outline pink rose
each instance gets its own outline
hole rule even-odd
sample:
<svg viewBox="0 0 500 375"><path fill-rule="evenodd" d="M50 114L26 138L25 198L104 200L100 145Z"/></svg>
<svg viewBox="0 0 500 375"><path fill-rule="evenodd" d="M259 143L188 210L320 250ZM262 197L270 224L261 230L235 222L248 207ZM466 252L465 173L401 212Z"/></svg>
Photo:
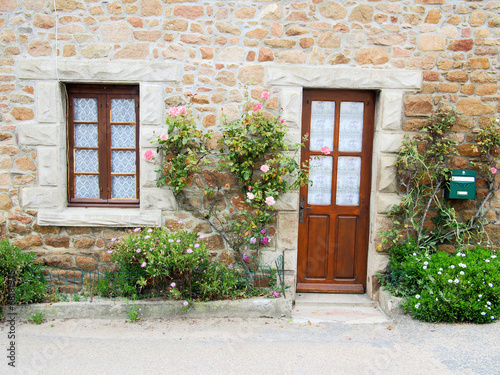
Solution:
<svg viewBox="0 0 500 375"><path fill-rule="evenodd" d="M162 134L160 137L161 140L168 140L168 134Z"/></svg>
<svg viewBox="0 0 500 375"><path fill-rule="evenodd" d="M173 117L175 117L179 115L180 113L179 114L179 109L176 107L171 107L169 110L169 114Z"/></svg>
<svg viewBox="0 0 500 375"><path fill-rule="evenodd" d="M264 164L264 165L261 166L260 169L262 172L267 173L269 171L269 167L268 166Z"/></svg>
<svg viewBox="0 0 500 375"><path fill-rule="evenodd" d="M246 254L244 254L242 258L244 262L245 260L245 263L248 259L248 255Z"/></svg>
<svg viewBox="0 0 500 375"><path fill-rule="evenodd" d="M494 175L499 171L494 167L492 167L491 170L490 170L493 175Z"/></svg>
<svg viewBox="0 0 500 375"><path fill-rule="evenodd" d="M259 104L255 104L253 108L254 113L255 112L259 111L262 107L262 104L258 103Z"/></svg>
<svg viewBox="0 0 500 375"><path fill-rule="evenodd" d="M325 146L321 148L321 153L322 151L325 155L329 155L330 154L330 150L328 146Z"/></svg>
<svg viewBox="0 0 500 375"><path fill-rule="evenodd" d="M271 94L267 91L263 91L261 95L261 99L265 100L269 99L270 95Z"/></svg>
<svg viewBox="0 0 500 375"><path fill-rule="evenodd" d="M275 291L274 293L273 291L273 295L275 298L279 298L280 296L280 294L279 293Z"/></svg>
<svg viewBox="0 0 500 375"><path fill-rule="evenodd" d="M248 199L253 200L255 198L254 194L253 194L249 192L246 194Z"/></svg>
<svg viewBox="0 0 500 375"><path fill-rule="evenodd" d="M150 161L154 158L154 154L152 150L147 150L144 154L144 158L148 161Z"/></svg>
<svg viewBox="0 0 500 375"><path fill-rule="evenodd" d="M265 203L270 206L272 206L276 203L274 198L270 196L266 198Z"/></svg>
<svg viewBox="0 0 500 375"><path fill-rule="evenodd" d="M180 106L179 108L178 106L178 113L179 115L183 114L181 115L186 115L187 113L187 111L185 107L184 106Z"/></svg>
<svg viewBox="0 0 500 375"><path fill-rule="evenodd" d="M285 121L284 119L281 119L280 122L281 123L283 124Z"/></svg>
<svg viewBox="0 0 500 375"><path fill-rule="evenodd" d="M147 263L145 262L144 261L141 265L142 268L146 267Z"/></svg>

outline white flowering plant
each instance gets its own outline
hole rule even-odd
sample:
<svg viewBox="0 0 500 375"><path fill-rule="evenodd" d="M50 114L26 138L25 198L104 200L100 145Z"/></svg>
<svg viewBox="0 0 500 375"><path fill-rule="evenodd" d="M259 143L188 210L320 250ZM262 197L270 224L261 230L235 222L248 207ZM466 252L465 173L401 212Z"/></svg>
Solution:
<svg viewBox="0 0 500 375"><path fill-rule="evenodd" d="M432 322L459 322L492 323L500 318L500 259L497 255L497 251L489 247L476 246L471 248L466 248L454 254L439 251L434 253L422 251L414 243L405 245L391 261L390 268L391 272L383 276L383 284L394 294L405 297L404 307L415 319Z"/></svg>

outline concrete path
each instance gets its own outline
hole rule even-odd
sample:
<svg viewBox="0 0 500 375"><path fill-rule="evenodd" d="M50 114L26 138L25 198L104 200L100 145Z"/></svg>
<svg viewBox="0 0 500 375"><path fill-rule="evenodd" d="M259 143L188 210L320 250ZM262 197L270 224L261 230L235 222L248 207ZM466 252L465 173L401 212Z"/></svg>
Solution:
<svg viewBox="0 0 500 375"><path fill-rule="evenodd" d="M491 375L500 374L500 324L483 325L447 324L427 324L414 321L407 317L400 317L394 323L368 324L297 323L286 319L236 319L219 318L198 320L188 319L159 320L155 319L129 323L122 320L97 320L83 319L49 321L38 326L22 322L16 328L15 350L16 370L7 366L8 326L0 329L0 374L88 375L125 374L276 374L379 374L468 375L472 374Z"/></svg>
<svg viewBox="0 0 500 375"><path fill-rule="evenodd" d="M389 323L390 321L378 307L376 303L365 294L350 294L306 293L297 293L295 300L295 306L292 312L292 321L298 323L335 323L358 324L376 324Z"/></svg>

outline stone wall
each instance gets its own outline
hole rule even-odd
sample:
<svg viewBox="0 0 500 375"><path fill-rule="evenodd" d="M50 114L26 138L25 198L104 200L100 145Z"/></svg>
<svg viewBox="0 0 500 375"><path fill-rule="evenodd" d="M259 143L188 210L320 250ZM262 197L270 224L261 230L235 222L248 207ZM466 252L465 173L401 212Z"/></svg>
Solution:
<svg viewBox="0 0 500 375"><path fill-rule="evenodd" d="M379 90L371 211L370 276L384 267L385 257L376 253L376 231L383 227L386 210L397 201L392 167L403 133L419 131L426 119L439 105L454 105L465 117L456 127L460 155L453 160L456 168L467 168L473 153L469 145L478 129L491 121L499 111L498 78L500 31L500 2L427 0L381 1L374 0L344 1L311 0L302 2L258 0L228 1L166 0L126 0L103 2L95 0L0 0L0 215L1 237L10 239L24 249L36 250L47 264L97 266L106 259L105 249L115 231L118 214L96 224L112 227L85 228L83 223L93 226L89 215L65 211L65 165L64 82L127 82L141 85L141 152L147 148L153 130L162 126L166 107L188 102L188 95L195 94L192 110L202 129L218 132L217 118L223 114L233 118L238 116L244 93L241 84L252 83L251 94L256 99L265 87L273 93L267 110L277 112L280 107L295 140L300 130L301 89L307 87ZM138 225L156 222L173 223L186 213L178 212L167 190L155 189L153 169L141 160L141 212L143 220ZM283 204L277 228L295 230L297 199L292 195ZM293 279L296 248L295 233L278 238L275 250L287 249L289 274ZM499 200L491 202L489 218L498 219ZM390 76L398 74L414 82L406 86L404 78L393 84ZM49 158L58 160L56 178L51 171ZM224 249L219 240L214 240L214 250ZM133 220L126 219L121 226L132 226ZM193 220L192 227L201 224Z"/></svg>

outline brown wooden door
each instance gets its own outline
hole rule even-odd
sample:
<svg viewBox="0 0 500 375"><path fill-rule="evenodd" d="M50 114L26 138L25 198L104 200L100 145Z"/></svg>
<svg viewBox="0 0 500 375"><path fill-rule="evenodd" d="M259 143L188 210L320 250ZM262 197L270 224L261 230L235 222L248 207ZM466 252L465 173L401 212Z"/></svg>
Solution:
<svg viewBox="0 0 500 375"><path fill-rule="evenodd" d="M303 102L302 135L309 135L301 156L303 162L311 159L310 176L312 183L300 189L300 198L297 291L308 292L364 293L366 284L367 253L369 229L369 212L375 93L368 91L304 90Z"/></svg>

